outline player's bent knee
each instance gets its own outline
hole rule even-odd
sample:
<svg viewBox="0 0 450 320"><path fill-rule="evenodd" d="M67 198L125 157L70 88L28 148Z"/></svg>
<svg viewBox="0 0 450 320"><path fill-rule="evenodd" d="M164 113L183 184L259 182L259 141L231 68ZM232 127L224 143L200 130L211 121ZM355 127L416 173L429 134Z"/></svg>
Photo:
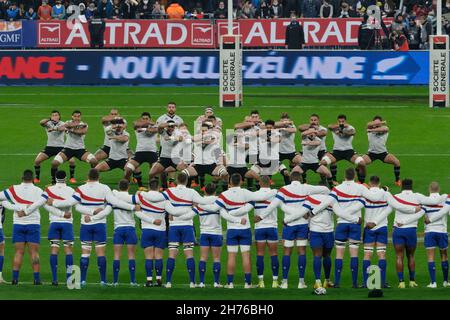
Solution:
<svg viewBox="0 0 450 320"><path fill-rule="evenodd" d="M364 157L358 156L355 160L355 165L360 166L365 166L365 162L363 158Z"/></svg>
<svg viewBox="0 0 450 320"><path fill-rule="evenodd" d="M129 162L125 165L125 168L131 170L133 173L136 169L136 167L132 164Z"/></svg>
<svg viewBox="0 0 450 320"><path fill-rule="evenodd" d="M292 240L284 240L284 247L288 248L292 248L294 245L294 241Z"/></svg>
<svg viewBox="0 0 450 320"><path fill-rule="evenodd" d="M95 156L91 154L89 154L86 159L86 162L90 163L94 163L98 162Z"/></svg>
<svg viewBox="0 0 450 320"><path fill-rule="evenodd" d="M296 240L296 243L297 247L306 247L308 244L308 240L304 239L300 239Z"/></svg>
<svg viewBox="0 0 450 320"><path fill-rule="evenodd" d="M251 245L240 245L240 247L241 253L248 252L249 252L251 247L249 246Z"/></svg>
<svg viewBox="0 0 450 320"><path fill-rule="evenodd" d="M322 159L322 160L326 165L330 165L332 162L329 156L325 155Z"/></svg>
<svg viewBox="0 0 450 320"><path fill-rule="evenodd" d="M218 172L218 176L223 177L227 176L228 174L228 173L225 167L224 168L223 166L219 168Z"/></svg>
<svg viewBox="0 0 450 320"><path fill-rule="evenodd" d="M55 156L53 161L52 162L52 166L53 164L55 165L59 165L65 162L64 161L64 160L59 154Z"/></svg>
<svg viewBox="0 0 450 320"><path fill-rule="evenodd" d="M227 251L230 253L236 253L238 252L238 248L240 248L236 245L228 245L227 247Z"/></svg>

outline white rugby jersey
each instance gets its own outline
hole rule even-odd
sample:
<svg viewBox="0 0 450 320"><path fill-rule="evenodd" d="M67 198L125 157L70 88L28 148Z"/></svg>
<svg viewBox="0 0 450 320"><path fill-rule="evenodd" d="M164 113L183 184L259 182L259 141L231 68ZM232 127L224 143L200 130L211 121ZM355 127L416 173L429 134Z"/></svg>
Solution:
<svg viewBox="0 0 450 320"><path fill-rule="evenodd" d="M284 186L278 190L278 192L275 197L265 211L260 214L259 216L264 219L271 211L275 209L282 204L296 208L300 209L307 196L315 194L329 194L329 189L324 186L314 186L306 184L303 184L298 181L293 181L288 185ZM303 224L308 224L308 220L301 218L286 225L291 226Z"/></svg>
<svg viewBox="0 0 450 320"><path fill-rule="evenodd" d="M157 119L156 124L159 125L163 123L165 123L169 121L170 120L174 121L176 125L179 125L184 122L182 118L176 114L172 116L166 113L167 114L162 115Z"/></svg>
<svg viewBox="0 0 450 320"><path fill-rule="evenodd" d="M273 195L267 198L267 200L260 201L256 201L251 203L254 208L254 214L257 215L265 210L270 204L273 199L274 199L273 190L269 188L260 188L259 190L254 192L255 196L260 196L266 197L267 194ZM276 207L262 220L254 224L255 229L270 228L278 228L277 217L278 211Z"/></svg>
<svg viewBox="0 0 450 320"><path fill-rule="evenodd" d="M194 142L194 155L195 153L194 162L196 164L203 165L207 165L216 164L220 162L220 158L223 152L222 153L220 142L220 133L210 130L206 134L202 136L202 141ZM212 142L213 143L207 144L201 142Z"/></svg>
<svg viewBox="0 0 450 320"><path fill-rule="evenodd" d="M45 189L42 195L43 200L46 201L49 197L60 200L65 200L71 198L74 193L74 189L68 186L64 183L57 183L54 185L50 186ZM57 214L53 211L48 210L50 206L43 206L49 213L49 217L50 223L54 222L61 223L73 223L73 216L69 219L65 218L59 214ZM64 215L64 212L72 212L72 207L68 206L70 207L61 208L62 215ZM27 211L31 209L30 206ZM52 208L55 209L57 208Z"/></svg>
<svg viewBox="0 0 450 320"><path fill-rule="evenodd" d="M222 235L222 227L220 214L219 210L212 211L208 208L212 205L196 205L192 210L199 216L200 226L200 233L205 234ZM210 199L215 202L219 198L215 196L206 196L205 199Z"/></svg>
<svg viewBox="0 0 450 320"><path fill-rule="evenodd" d="M176 127L175 129L170 136L165 129L164 129L160 135L160 142L161 150L160 157L167 158L172 158L174 154L173 150L176 145L179 144L179 140L178 140L181 135L181 133Z"/></svg>
<svg viewBox="0 0 450 320"><path fill-rule="evenodd" d="M118 228L119 227L135 227L135 225L134 212L132 211L122 209L117 207L113 207L114 219L114 229ZM112 192L115 197L123 201L128 203L133 204L133 202L131 198L132 197L128 192L124 191L113 190Z"/></svg>
<svg viewBox="0 0 450 320"><path fill-rule="evenodd" d="M326 137L327 137L326 135L322 137L318 137L321 139L321 145L319 150L321 151L325 151L327 150L326 143ZM319 124L318 131L325 131L327 134L328 130L326 127L320 125Z"/></svg>
<svg viewBox="0 0 450 320"><path fill-rule="evenodd" d="M279 160L280 144L279 142L269 142L269 136L267 136L267 130L261 130L258 140L259 154L259 158L266 160ZM280 137L280 132L276 129L272 129L270 134L271 138L275 138L275 139Z"/></svg>
<svg viewBox="0 0 450 320"><path fill-rule="evenodd" d="M242 168L247 166L246 161L246 157L248 153L247 149L245 147L245 134L236 132L227 136L226 140L227 144L226 149L226 157L227 155L226 162L227 166L238 168Z"/></svg>
<svg viewBox="0 0 450 320"><path fill-rule="evenodd" d="M352 150L353 148L352 142L354 137L354 135L349 136L345 135L344 136L340 136L333 130L332 129L333 140L334 138L334 143L333 150L345 151L346 150ZM349 125L348 127L343 130L345 131L352 130L356 130L353 126Z"/></svg>
<svg viewBox="0 0 450 320"><path fill-rule="evenodd" d="M396 201L402 204L407 206L414 207L421 205L438 205L444 202L446 198L446 196L427 197L419 193L415 193L410 190L403 190L402 192L392 196ZM414 214L409 214L402 210L396 209L395 214L395 222L404 224L399 228L408 228L417 227L419 219L425 214L424 210Z"/></svg>
<svg viewBox="0 0 450 320"><path fill-rule="evenodd" d="M302 163L310 164L319 163L318 152L320 151L321 145L309 145L303 144L303 142L310 141L310 139L306 137L306 138L302 140ZM312 141L316 141L321 142L321 140L319 137L315 137Z"/></svg>
<svg viewBox="0 0 450 320"><path fill-rule="evenodd" d="M38 208L23 217L19 217L17 214L18 208L25 211L26 207L41 199L41 196L43 192L40 188L31 183L26 183L22 182L22 183L18 185L14 185L3 191L0 195L0 200L6 200L15 205L16 205L16 209L14 209L13 224L21 225L40 224L40 212Z"/></svg>
<svg viewBox="0 0 450 320"><path fill-rule="evenodd" d="M111 145L109 138L112 134L112 125L108 124L103 126L104 134L104 141L103 145L108 147L112 146Z"/></svg>
<svg viewBox="0 0 450 320"><path fill-rule="evenodd" d="M268 199L276 194L276 190L270 190L270 191L257 194L245 189L238 187L232 187L221 193L215 203L221 208L221 216L227 220L227 229L250 229L250 224L248 214L252 206L247 202L256 201L263 201ZM238 210L242 211L240 218L232 217ZM240 222L242 218L246 218L246 224L243 226ZM248 207L248 209L244 208Z"/></svg>
<svg viewBox="0 0 450 320"><path fill-rule="evenodd" d="M115 160L127 159L128 157L128 153L129 139L130 135L127 131L123 131L120 135L126 136L128 137L128 141L124 142L115 140L110 140L111 147L110 151L109 156L110 159ZM117 135L114 132L113 135Z"/></svg>
<svg viewBox="0 0 450 320"><path fill-rule="evenodd" d="M64 145L65 148L74 149L74 150L81 149L85 149L85 142L84 144L85 135L80 135L67 131L67 138ZM81 121L78 126L84 126L85 124L86 128L88 128L87 124ZM68 121L65 123L70 123L73 121Z"/></svg>
<svg viewBox="0 0 450 320"><path fill-rule="evenodd" d="M147 128L140 128L135 130L136 139L137 141L136 148L136 152L156 152L157 150L157 134L156 132L152 133L147 131ZM155 125L151 126L154 127L158 127Z"/></svg>
<svg viewBox="0 0 450 320"><path fill-rule="evenodd" d="M364 186L353 181L343 181L341 184L333 188L330 195L334 200L338 202L340 206L344 209L349 207L357 201L361 202L364 206L364 202L363 196L368 196L366 197L372 200L373 196L369 194L368 189ZM337 224L342 223L353 223L338 216ZM357 217L362 217L361 210L355 213Z"/></svg>
<svg viewBox="0 0 450 320"><path fill-rule="evenodd" d="M115 197L111 191L110 187L97 181L88 181L87 183L78 187L75 191L71 198L64 200L56 200L53 202L53 206L59 208L67 207L80 204L84 207L88 207L94 210L98 208L105 209L106 204L108 203L115 207L121 208L130 211L134 210L134 205L125 202ZM106 223L106 215L101 219L97 220L97 218L87 223L85 222L84 217L85 213L81 212L81 224L91 224Z"/></svg>
<svg viewBox="0 0 450 320"><path fill-rule="evenodd" d="M190 133L187 129L180 129L179 132L183 139L180 143L179 142L175 148L176 149L180 151L176 151L176 154L180 156L181 160L187 164L191 163L193 159L193 148L192 137Z"/></svg>
<svg viewBox="0 0 450 320"><path fill-rule="evenodd" d="M447 217L450 213L450 195L448 195L448 197L446 201L443 205L443 207L436 212L434 212L434 208L432 213L428 208L432 206L427 206L427 215L431 223L425 227L426 233L427 231L427 226L432 225L433 225L429 230L428 232L440 232L447 233Z"/></svg>
<svg viewBox="0 0 450 320"><path fill-rule="evenodd" d="M326 208L319 212L315 213L309 220L309 227L310 231L323 233L330 232L334 232L334 222L333 211L330 207L326 207ZM328 195L319 194L315 194L317 195L312 195L307 197L303 205L303 207L307 208L311 212L317 207L324 201L328 199Z"/></svg>
<svg viewBox="0 0 450 320"><path fill-rule="evenodd" d="M387 149L386 144L389 133L387 132L368 132L368 139L369 145L368 152L378 154L387 152Z"/></svg>
<svg viewBox="0 0 450 320"><path fill-rule="evenodd" d="M386 193L383 189L376 187L371 187L368 191L376 197L381 200L373 201L366 199L364 200L365 204L365 213L364 220L365 224L371 222L377 225L370 230L374 231L380 228L388 226L388 216L393 210L391 206L389 205L385 195Z"/></svg>
<svg viewBox="0 0 450 320"><path fill-rule="evenodd" d="M156 191L149 191L147 192L141 192L132 197L132 202L136 204L140 204L142 211L134 213L141 219L141 225L142 229L151 229L159 231L165 231L166 229L165 214L166 216L165 205L166 201L162 194ZM162 221L161 225L157 225L153 224L153 221L158 219ZM152 201L156 199L158 201Z"/></svg>
<svg viewBox="0 0 450 320"><path fill-rule="evenodd" d="M294 132L291 133L283 130L280 130L281 139L279 148L279 152L285 154L294 153L296 152L295 143L295 137L296 133ZM286 127L287 128L295 128L295 124L294 126L293 124Z"/></svg>
<svg viewBox="0 0 450 320"><path fill-rule="evenodd" d="M200 204L209 204L214 202L214 199L210 198L205 198L201 196L196 190L189 188L183 185L178 185L175 187L169 188L162 193L165 199L171 203L175 207L188 207L192 208L193 203ZM172 221L170 221L170 226L193 226L193 219L185 220L179 217L174 216Z"/></svg>
<svg viewBox="0 0 450 320"><path fill-rule="evenodd" d="M437 216L439 211L444 208L447 203L443 202L436 205L424 205L423 207L428 217L432 222L428 224L425 224L425 233L430 232L447 233L447 215L445 215L439 219L435 219L434 216ZM429 198L437 198L442 199L442 196L438 193L431 193Z"/></svg>
<svg viewBox="0 0 450 320"><path fill-rule="evenodd" d="M259 150L258 145L258 133L260 129L258 124L244 131L245 136L248 143L248 151L249 155L257 155Z"/></svg>
<svg viewBox="0 0 450 320"><path fill-rule="evenodd" d="M46 146L51 147L63 147L64 145L64 141L65 133L64 131L60 131L56 130L64 125L64 121L59 121L55 123L54 121L49 120L45 125L44 129L45 128L47 136L47 142ZM49 129L55 130L50 132L49 133L48 128Z"/></svg>

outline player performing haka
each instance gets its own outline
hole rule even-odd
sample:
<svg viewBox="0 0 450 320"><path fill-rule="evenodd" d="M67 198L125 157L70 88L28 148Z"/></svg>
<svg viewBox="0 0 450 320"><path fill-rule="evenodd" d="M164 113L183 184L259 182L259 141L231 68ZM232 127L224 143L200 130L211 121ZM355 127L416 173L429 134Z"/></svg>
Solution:
<svg viewBox="0 0 450 320"><path fill-rule="evenodd" d="M364 183L366 171L364 159L355 152L352 144L353 138L356 132L355 128L347 123L346 116L342 114L337 117L337 123L328 125L332 133L334 141L333 151L330 153L328 152L322 159L320 163L323 165L330 165L330 170L332 174L333 183L336 183L337 167L337 162L344 160L354 163L357 167L358 173L358 179L360 183Z"/></svg>
<svg viewBox="0 0 450 320"><path fill-rule="evenodd" d="M64 141L65 133L66 129L60 115L59 111L55 110L51 112L50 119L46 118L40 121L40 125L46 129L47 137L47 142L46 146L43 151L38 154L34 162L35 175L34 182L35 184L40 183L40 179L41 163L50 158L57 155L64 147ZM70 183L77 183L74 177L75 171L75 162L73 158L69 159L70 171Z"/></svg>
<svg viewBox="0 0 450 320"><path fill-rule="evenodd" d="M111 126L118 123L117 120L121 120L126 126L126 120L120 117L118 109L113 108L108 115L102 117L101 121L104 131L104 141L103 146L96 151L94 155L98 161L100 161L108 158L109 156L111 144L110 145Z"/></svg>
<svg viewBox="0 0 450 320"><path fill-rule="evenodd" d="M68 121L64 124L67 134L67 138L63 149L56 156L52 162L51 174L52 176L52 182L55 183L55 175L57 170L59 166L68 160L74 157L81 161L85 161L89 163L93 169L97 165L98 161L96 160L95 156L86 150L84 140L86 134L88 130L88 125L81 121L81 111L75 110L72 114L72 120Z"/></svg>
<svg viewBox="0 0 450 320"><path fill-rule="evenodd" d="M295 166L300 164L301 160L301 156L296 152L295 143L295 134L297 130L293 121L289 117L288 113L284 112L280 116L280 121L275 122L275 128L279 130L281 138L279 149L279 159L281 163L285 160L289 160L290 168L294 168ZM290 183L289 179L289 175L283 175L285 185Z"/></svg>
<svg viewBox="0 0 450 320"><path fill-rule="evenodd" d="M386 121L383 121L382 116L375 116L372 121L367 124L367 132L369 144L368 154L364 155L363 157L365 164L368 165L377 160L381 161L388 164L392 164L394 167L395 184L398 186L401 186L400 175L400 161L392 154L387 152L386 144L389 133L389 129L387 125Z"/></svg>
<svg viewBox="0 0 450 320"><path fill-rule="evenodd" d="M230 176L235 173L240 174L243 180L248 170L246 162L248 147L246 143L246 138L243 129L233 129L235 131L227 130L226 137L226 145L227 143L226 152L226 168L229 175Z"/></svg>

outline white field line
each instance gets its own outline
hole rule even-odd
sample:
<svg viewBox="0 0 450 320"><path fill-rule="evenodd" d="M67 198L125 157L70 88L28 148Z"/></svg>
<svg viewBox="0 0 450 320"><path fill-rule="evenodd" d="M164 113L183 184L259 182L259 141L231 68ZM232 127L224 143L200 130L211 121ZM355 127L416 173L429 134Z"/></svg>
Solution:
<svg viewBox="0 0 450 320"><path fill-rule="evenodd" d="M71 106L66 105L54 107L50 104L46 105L36 104L0 104L0 109L15 109L19 108L23 110L30 109L48 109L52 108L63 109L81 109L104 108L109 108L113 107L120 108L152 109L165 109L166 105L124 105L109 103L105 105L79 106L75 105ZM337 108L346 109L365 109L369 108L380 109L398 109L411 108L410 106L404 105L366 105L360 106L350 105L325 105L321 106L305 105L255 105L254 108L276 108L299 109L309 109L313 108L322 109L333 109ZM204 108L204 106L198 105L179 105L177 109L190 108Z"/></svg>

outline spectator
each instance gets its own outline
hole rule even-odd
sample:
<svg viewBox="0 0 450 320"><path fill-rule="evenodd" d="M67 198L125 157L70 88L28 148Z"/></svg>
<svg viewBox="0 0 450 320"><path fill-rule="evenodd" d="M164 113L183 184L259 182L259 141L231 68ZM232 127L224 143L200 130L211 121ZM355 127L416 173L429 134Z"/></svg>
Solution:
<svg viewBox="0 0 450 320"><path fill-rule="evenodd" d="M356 15L352 8L351 8L347 2L343 1L342 0L340 13L338 17L341 18L346 18L355 17Z"/></svg>
<svg viewBox="0 0 450 320"><path fill-rule="evenodd" d="M333 16L333 5L329 3L329 0L323 0L323 4L321 5L319 14L320 18L332 18Z"/></svg>
<svg viewBox="0 0 450 320"><path fill-rule="evenodd" d="M113 0L112 11L112 18L115 19L120 19L122 15L120 0Z"/></svg>
<svg viewBox="0 0 450 320"><path fill-rule="evenodd" d="M279 18L283 16L283 6L277 1L279 0L272 0L272 4L270 7L270 14L272 18Z"/></svg>
<svg viewBox="0 0 450 320"><path fill-rule="evenodd" d="M260 6L257 10L256 13L256 17L259 19L266 19L270 18L270 11L268 6L267 5L265 0L263 0L260 2Z"/></svg>
<svg viewBox="0 0 450 320"><path fill-rule="evenodd" d="M28 20L35 20L37 19L37 15L36 12L35 12L33 7L29 7L28 11L25 14L25 19Z"/></svg>
<svg viewBox="0 0 450 320"><path fill-rule="evenodd" d="M150 3L149 4L149 0L142 0L144 1L140 2L137 8L137 17L140 19L151 19L152 9L153 9Z"/></svg>
<svg viewBox="0 0 450 320"><path fill-rule="evenodd" d="M405 35L402 30L395 30L391 33L390 38L392 42L392 46L395 51L409 51L409 48L407 39Z"/></svg>
<svg viewBox="0 0 450 320"><path fill-rule="evenodd" d="M445 6L443 6L442 10L442 14L445 14L450 13L450 0L447 0Z"/></svg>
<svg viewBox="0 0 450 320"><path fill-rule="evenodd" d="M7 10L6 13L6 20L10 21L14 21L19 20L21 19L20 12L20 11L15 2L13 2Z"/></svg>
<svg viewBox="0 0 450 320"><path fill-rule="evenodd" d="M164 19L166 14L164 9L162 5L157 1L156 1L153 6L152 15L153 18L156 19Z"/></svg>
<svg viewBox="0 0 450 320"><path fill-rule="evenodd" d="M56 0L56 2L54 6L52 8L52 14L51 14L53 19L62 20L64 19L66 15L66 11L64 6L62 5L62 1L60 0Z"/></svg>
<svg viewBox="0 0 450 320"><path fill-rule="evenodd" d="M52 11L52 7L47 4L47 0L42 0L42 5L38 8L38 12L37 13L40 20L48 21L51 20L52 16L51 17Z"/></svg>
<svg viewBox="0 0 450 320"><path fill-rule="evenodd" d="M87 21L85 13L86 13L86 5L82 2L78 4L80 12L79 19L82 23L86 23Z"/></svg>
<svg viewBox="0 0 450 320"><path fill-rule="evenodd" d="M252 5L251 1L247 0L246 0L239 13L238 18L241 19L251 19L255 17L255 10Z"/></svg>
<svg viewBox="0 0 450 320"><path fill-rule="evenodd" d="M403 16L400 14L398 14L395 18L392 24L391 23L390 31L391 33L396 30L398 30L402 32L405 32L405 25Z"/></svg>
<svg viewBox="0 0 450 320"><path fill-rule="evenodd" d="M291 20L290 24L286 27L285 40L285 44L287 49L302 49L305 43L304 37L304 33L303 28L299 23L295 14L291 14Z"/></svg>
<svg viewBox="0 0 450 320"><path fill-rule="evenodd" d="M359 49L364 50L371 50L375 49L376 30L374 28L369 22L368 24L368 15L366 14L364 15L363 16L363 20L358 30L358 43Z"/></svg>
<svg viewBox="0 0 450 320"><path fill-rule="evenodd" d="M301 13L301 1L303 0L285 0L284 3L284 17L290 17L291 13L293 13L300 17Z"/></svg>
<svg viewBox="0 0 450 320"><path fill-rule="evenodd" d="M224 1L220 1L217 9L214 13L214 18L217 19L226 19L228 14L227 11L226 7L225 9L225 5Z"/></svg>
<svg viewBox="0 0 450 320"><path fill-rule="evenodd" d="M419 17L420 39L421 37L420 44L420 49L429 49L429 37L432 33L432 28L431 23L425 15L423 15Z"/></svg>
<svg viewBox="0 0 450 320"><path fill-rule="evenodd" d="M395 15L396 6L394 1L392 0L386 0L383 7L383 16L386 17L394 17Z"/></svg>
<svg viewBox="0 0 450 320"><path fill-rule="evenodd" d="M256 12L256 8L259 8L260 6L261 0L251 0L251 5L252 3L253 9L254 7Z"/></svg>
<svg viewBox="0 0 450 320"><path fill-rule="evenodd" d="M99 15L100 18L103 19L111 19L112 17L112 5L110 1L111 0L99 0L97 4L97 8Z"/></svg>
<svg viewBox="0 0 450 320"><path fill-rule="evenodd" d="M95 3L91 2L85 12L85 16L88 21L92 19L97 10L96 6L95 8Z"/></svg>
<svg viewBox="0 0 450 320"><path fill-rule="evenodd" d="M445 32L445 34L446 34L450 36L450 24L449 20L445 17L443 17L442 22L443 28Z"/></svg>
<svg viewBox="0 0 450 320"><path fill-rule="evenodd" d="M185 11L181 5L179 4L177 0L174 0L167 9L166 11L169 19L183 19L184 15L185 15Z"/></svg>
<svg viewBox="0 0 450 320"><path fill-rule="evenodd" d="M319 16L320 6L318 0L303 0L302 10L302 17L305 18L315 18Z"/></svg>
<svg viewBox="0 0 450 320"><path fill-rule="evenodd" d="M408 26L406 30L406 33L409 44L409 48L412 50L418 50L420 47L420 29L415 20L415 16L410 16L408 19Z"/></svg>

